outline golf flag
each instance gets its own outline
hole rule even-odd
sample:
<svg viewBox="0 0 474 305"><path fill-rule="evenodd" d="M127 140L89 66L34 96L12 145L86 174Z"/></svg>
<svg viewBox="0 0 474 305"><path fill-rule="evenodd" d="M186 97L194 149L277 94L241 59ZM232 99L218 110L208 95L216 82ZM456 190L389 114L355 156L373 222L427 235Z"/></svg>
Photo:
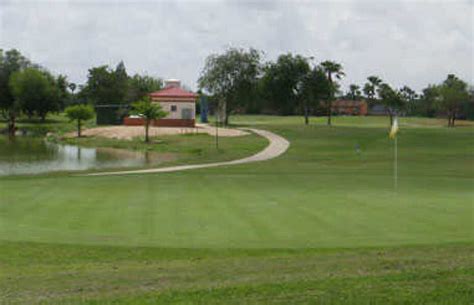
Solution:
<svg viewBox="0 0 474 305"><path fill-rule="evenodd" d="M392 125L389 135L390 139L395 139L395 138L397 134L399 129L398 124L398 120L396 116L395 118Z"/></svg>

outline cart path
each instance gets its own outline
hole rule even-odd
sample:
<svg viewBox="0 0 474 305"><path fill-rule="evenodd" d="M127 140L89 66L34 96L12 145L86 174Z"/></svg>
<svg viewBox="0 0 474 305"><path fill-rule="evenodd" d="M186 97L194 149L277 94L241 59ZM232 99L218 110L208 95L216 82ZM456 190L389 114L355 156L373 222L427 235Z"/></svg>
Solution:
<svg viewBox="0 0 474 305"><path fill-rule="evenodd" d="M290 145L290 142L284 138L272 132L258 129L247 128L245 129L265 138L269 141L269 145L264 149L256 154L242 159L212 163L174 166L150 169L136 170L129 170L109 172L102 172L86 174L88 176L102 176L115 175L140 174L170 172L197 169L240 164L256 162L268 160L275 158L286 152Z"/></svg>

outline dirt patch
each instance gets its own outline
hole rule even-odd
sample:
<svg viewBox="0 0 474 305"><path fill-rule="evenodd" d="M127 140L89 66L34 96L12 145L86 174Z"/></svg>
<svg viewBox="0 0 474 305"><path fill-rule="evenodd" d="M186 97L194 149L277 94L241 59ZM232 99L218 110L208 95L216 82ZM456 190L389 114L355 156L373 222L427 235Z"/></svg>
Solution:
<svg viewBox="0 0 474 305"><path fill-rule="evenodd" d="M136 137L142 137L144 134L144 126L109 126L107 127L100 127L88 129L82 131L82 136L89 136L102 137L116 139L124 139L129 140ZM150 127L149 133L151 137L166 135L193 134L199 133L202 134L208 134L214 136L216 133L216 128L205 124L197 124L195 128L183 127ZM241 136L249 134L248 132L236 129L224 128L218 128L218 136L231 137ZM67 133L66 137L75 137L77 133Z"/></svg>

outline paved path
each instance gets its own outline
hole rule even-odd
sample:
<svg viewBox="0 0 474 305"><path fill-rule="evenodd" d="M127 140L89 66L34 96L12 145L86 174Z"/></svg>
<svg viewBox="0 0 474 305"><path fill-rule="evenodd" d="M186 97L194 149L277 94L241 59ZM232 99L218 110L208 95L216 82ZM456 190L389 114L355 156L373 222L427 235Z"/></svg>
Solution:
<svg viewBox="0 0 474 305"><path fill-rule="evenodd" d="M252 129L249 128L245 130L251 131L269 140L270 144L265 149L254 155L241 159L230 161L203 164L175 166L151 169L118 171L114 172L103 172L87 174L85 175L92 176L120 175L131 174L140 174L153 173L170 172L187 170L222 166L239 164L263 161L275 158L283 154L288 148L290 144L285 138L266 130Z"/></svg>

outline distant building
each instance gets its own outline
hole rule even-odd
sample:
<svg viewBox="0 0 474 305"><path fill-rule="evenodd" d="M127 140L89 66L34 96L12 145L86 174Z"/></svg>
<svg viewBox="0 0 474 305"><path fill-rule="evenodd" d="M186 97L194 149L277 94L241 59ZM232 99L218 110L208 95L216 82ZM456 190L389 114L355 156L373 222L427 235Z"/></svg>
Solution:
<svg viewBox="0 0 474 305"><path fill-rule="evenodd" d="M181 88L180 81L175 79L165 80L165 85L164 89L149 94L153 103L159 103L161 106L168 114L165 118L155 121L151 124L154 126L181 127L195 127L196 100L199 95L185 90ZM134 116L124 118L124 125L142 125L143 121L140 117Z"/></svg>
<svg viewBox="0 0 474 305"><path fill-rule="evenodd" d="M382 116L387 115L387 110L385 106L380 104L373 104L369 109L369 115L380 115Z"/></svg>
<svg viewBox="0 0 474 305"><path fill-rule="evenodd" d="M368 114L368 107L367 102L358 100L353 100L339 99L341 100L337 100L332 103L332 112L339 115L357 115L364 116Z"/></svg>

